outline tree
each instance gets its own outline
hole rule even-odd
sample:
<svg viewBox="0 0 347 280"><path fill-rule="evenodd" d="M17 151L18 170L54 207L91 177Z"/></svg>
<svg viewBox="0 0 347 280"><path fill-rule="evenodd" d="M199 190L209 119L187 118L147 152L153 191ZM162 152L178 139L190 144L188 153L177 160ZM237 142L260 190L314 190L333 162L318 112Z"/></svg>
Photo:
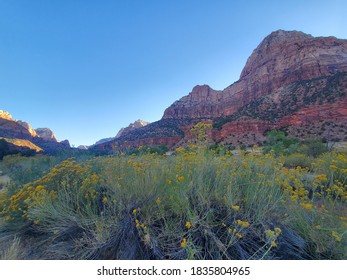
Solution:
<svg viewBox="0 0 347 280"><path fill-rule="evenodd" d="M0 139L0 160L2 160L4 156L8 155L9 153L10 155L10 151L8 143L4 139Z"/></svg>
<svg viewBox="0 0 347 280"><path fill-rule="evenodd" d="M265 145L263 149L265 153L272 151L277 155L283 154L287 155L293 153L297 148L300 142L296 139L287 137L283 131L277 130L271 130L266 134L266 138Z"/></svg>
<svg viewBox="0 0 347 280"><path fill-rule="evenodd" d="M190 131L191 133L192 138L197 142L197 144L203 145L207 144L208 137L208 133L212 128L212 124L200 122L197 123L197 124L192 127Z"/></svg>

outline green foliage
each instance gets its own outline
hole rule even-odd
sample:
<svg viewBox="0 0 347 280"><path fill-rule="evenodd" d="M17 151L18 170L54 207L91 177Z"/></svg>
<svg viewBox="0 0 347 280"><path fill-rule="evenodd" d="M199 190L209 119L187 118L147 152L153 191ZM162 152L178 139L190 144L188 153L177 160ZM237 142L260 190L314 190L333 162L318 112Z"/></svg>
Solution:
<svg viewBox="0 0 347 280"><path fill-rule="evenodd" d="M44 175L48 170L61 161L65 159L63 158L43 155L37 155L33 157L24 157L18 154L14 155L9 155L3 158L3 159L0 163L0 169L3 173L8 175L11 179L14 184L19 187L24 184L31 182L38 179Z"/></svg>
<svg viewBox="0 0 347 280"><path fill-rule="evenodd" d="M263 149L264 153L267 153L272 152L276 155L287 155L293 153L297 147L299 142L297 139L287 137L283 131L276 130L272 130L268 132L267 131L265 144Z"/></svg>
<svg viewBox="0 0 347 280"><path fill-rule="evenodd" d="M124 153L127 155L137 155L152 154L163 155L170 150L164 145L153 146L149 146L145 145L147 146L140 146L137 148L130 148L125 150Z"/></svg>
<svg viewBox="0 0 347 280"><path fill-rule="evenodd" d="M306 140L301 143L300 147L298 147L297 152L300 153L307 155L307 156L316 157L328 151L327 147L321 140L317 139L309 139L311 140Z"/></svg>
<svg viewBox="0 0 347 280"><path fill-rule="evenodd" d="M8 155L9 153L10 155L10 151L8 143L4 139L0 139L0 160L2 160L4 156Z"/></svg>
<svg viewBox="0 0 347 280"><path fill-rule="evenodd" d="M208 146L208 149L214 153L218 155L225 155L228 151L229 153L234 150L235 150L235 147L233 146L228 146L219 144L216 144Z"/></svg>
<svg viewBox="0 0 347 280"><path fill-rule="evenodd" d="M304 168L311 169L313 158L304 154L296 153L295 153L284 157L284 166L288 167L289 168L293 168L300 167Z"/></svg>

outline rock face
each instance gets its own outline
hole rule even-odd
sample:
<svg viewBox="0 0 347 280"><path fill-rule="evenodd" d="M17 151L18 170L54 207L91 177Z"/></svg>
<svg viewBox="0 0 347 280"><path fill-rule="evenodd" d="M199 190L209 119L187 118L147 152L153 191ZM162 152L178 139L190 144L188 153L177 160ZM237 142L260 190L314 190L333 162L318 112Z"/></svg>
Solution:
<svg viewBox="0 0 347 280"><path fill-rule="evenodd" d="M332 134L339 139L347 139L347 40L338 39L334 37L315 37L301 32L278 30L267 36L252 53L240 75L240 79L223 90L214 90L207 85L197 86L186 96L175 102L165 110L163 118L159 121L128 133L126 138L113 139L115 146L123 145L125 140L130 145L160 142L171 147L184 140L189 140L189 129L199 121L213 123L213 128L210 134L213 141L218 143L238 145L244 145L262 142L266 131L272 129L285 129L289 134L303 139L311 137L327 137Z"/></svg>
<svg viewBox="0 0 347 280"><path fill-rule="evenodd" d="M92 146L97 145L98 145L113 141L114 140L121 137L126 135L130 132L135 130L146 126L151 123L139 119L139 120L129 124L130 125L125 128L121 128L118 132L115 137L105 138L98 141Z"/></svg>
<svg viewBox="0 0 347 280"><path fill-rule="evenodd" d="M31 125L26 122L19 120L14 120L11 115L7 112L0 110L0 137L11 139L11 144L18 143L22 140L23 143L28 143L24 141L26 140L38 146L40 150L36 148L33 150L39 151L43 150L49 152L67 148L71 147L67 140L61 142L57 140L54 134L50 129L46 128L41 128L34 130Z"/></svg>
<svg viewBox="0 0 347 280"><path fill-rule="evenodd" d="M80 145L76 148L78 149L83 150L88 150L89 147L86 145Z"/></svg>
<svg viewBox="0 0 347 280"><path fill-rule="evenodd" d="M110 137L108 138L104 138L97 141L94 145L96 145L104 143L111 141L115 139L115 137Z"/></svg>
<svg viewBox="0 0 347 280"><path fill-rule="evenodd" d="M6 111L0 110L0 118L10 120L12 120L12 116Z"/></svg>
<svg viewBox="0 0 347 280"><path fill-rule="evenodd" d="M149 122L144 121L139 119L139 120L136 121L132 123L127 127L125 128L121 128L119 132L117 133L115 138L118 138L125 135L131 131L132 131L139 128L143 127L149 124Z"/></svg>
<svg viewBox="0 0 347 280"><path fill-rule="evenodd" d="M20 125L24 127L24 128L28 130L28 131L31 135L32 137L36 137L37 135L36 131L31 127L31 125L26 122L19 120L17 121L16 122Z"/></svg>
<svg viewBox="0 0 347 280"><path fill-rule="evenodd" d="M240 80L228 87L222 91L216 91L207 86L196 86L191 93L172 104L169 108L165 110L163 118L216 118L233 114L242 107L255 100L266 95L270 95L280 88L285 86L292 82L304 80L310 80L314 78L332 75L339 72L347 72L347 40L340 40L333 37L323 38L315 38L310 35L295 31L291 32L280 30L269 34L253 52L241 73Z"/></svg>
<svg viewBox="0 0 347 280"><path fill-rule="evenodd" d="M57 142L56 136L55 135L51 129L47 128L37 128L39 129L35 129L35 131L38 136L46 141L50 141Z"/></svg>

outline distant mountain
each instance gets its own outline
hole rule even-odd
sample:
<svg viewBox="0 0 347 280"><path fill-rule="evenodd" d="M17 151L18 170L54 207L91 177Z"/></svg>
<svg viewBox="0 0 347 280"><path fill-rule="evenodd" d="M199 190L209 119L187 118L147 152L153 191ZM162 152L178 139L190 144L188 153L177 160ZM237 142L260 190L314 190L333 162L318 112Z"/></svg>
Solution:
<svg viewBox="0 0 347 280"><path fill-rule="evenodd" d="M118 138L127 134L132 131L137 129L140 128L147 126L150 123L145 121L139 119L139 120L136 121L130 124L125 128L121 128L119 132L117 134L115 138Z"/></svg>
<svg viewBox="0 0 347 280"><path fill-rule="evenodd" d="M129 126L120 129L118 133L117 133L115 137L105 138L98 141L93 145L97 145L109 142L120 137L125 135L132 131L136 130L136 129L144 127L148 125L150 123L145 121L139 119L139 120L129 124Z"/></svg>
<svg viewBox="0 0 347 280"><path fill-rule="evenodd" d="M42 151L51 152L67 148L71 147L67 140L63 141L58 141L55 136L53 132L48 128L43 128L33 129L29 123L19 120L14 120L10 114L6 111L0 110L0 136L4 141L8 142L11 148L14 149L16 148L21 151L25 147L37 151L35 152Z"/></svg>
<svg viewBox="0 0 347 280"><path fill-rule="evenodd" d="M113 140L117 137L111 137L107 138L104 138L97 141L94 145L96 145L108 142Z"/></svg>
<svg viewBox="0 0 347 280"><path fill-rule="evenodd" d="M213 128L210 134L212 140L216 143L239 145L248 145L264 141L264 133L271 129L281 129L287 131L289 135L305 139L314 137L325 138L333 136L337 139L347 140L347 40L338 39L334 37L314 37L303 32L278 30L267 36L253 52L247 61L238 81L223 90L215 90L206 85L196 86L188 95L173 103L170 107L166 109L161 120L130 131L126 134L105 143L98 144L99 148L107 150L114 147L164 144L171 147L190 139L190 130L198 121L213 123Z"/></svg>

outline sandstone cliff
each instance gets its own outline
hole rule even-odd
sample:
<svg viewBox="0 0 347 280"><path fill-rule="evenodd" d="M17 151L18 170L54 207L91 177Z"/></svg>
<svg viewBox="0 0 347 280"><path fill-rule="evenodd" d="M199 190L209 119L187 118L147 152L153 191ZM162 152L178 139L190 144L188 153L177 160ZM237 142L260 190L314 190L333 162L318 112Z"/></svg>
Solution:
<svg viewBox="0 0 347 280"><path fill-rule="evenodd" d="M135 130L135 129L143 127L149 124L149 122L144 121L139 119L139 120L136 121L130 124L129 126L125 128L121 128L119 132L117 134L115 138L118 138L125 135L131 131Z"/></svg>
<svg viewBox="0 0 347 280"><path fill-rule="evenodd" d="M14 120L10 114L6 111L0 110L0 137L11 139L11 144L15 145L19 143L31 143L35 146L40 147L33 150L40 151L44 150L48 152L63 149L71 147L67 140L63 141L58 141L53 133L50 129L46 128L41 128L34 130L29 123L19 120ZM31 147L28 144L27 147ZM20 147L20 145L17 146Z"/></svg>
<svg viewBox="0 0 347 280"><path fill-rule="evenodd" d="M12 120L12 116L7 112L2 110L0 110L0 118L10 120Z"/></svg>
<svg viewBox="0 0 347 280"><path fill-rule="evenodd" d="M41 138L47 141L50 141L57 142L56 136L55 135L51 129L47 128L37 128L39 129L35 129L36 134Z"/></svg>
<svg viewBox="0 0 347 280"><path fill-rule="evenodd" d="M169 108L165 110L163 118L216 118L231 115L250 102L266 95L271 95L277 90L287 85L292 82L304 80L310 80L319 77L328 76L340 72L347 72L347 40L340 40L333 37L321 38L323 37L315 38L310 35L294 31L291 32L280 30L268 35L253 52L241 73L240 79L232 85L221 91L215 91L206 85L202 86L196 86L189 95L184 97L172 104Z"/></svg>
<svg viewBox="0 0 347 280"><path fill-rule="evenodd" d="M127 137L113 140L115 146L124 145L125 141L129 146L134 145L159 142L172 146L185 139L189 139L189 129L199 121L208 121L213 123L212 138L215 142L238 145L262 142L266 131L274 128L286 130L290 134L301 138L316 137L325 137L332 134L339 139L347 139L347 114L346 110L347 82L347 40L338 39L333 37L315 37L301 32L279 30L272 33L264 39L252 53L240 75L240 79L223 90L214 90L207 85L197 86L186 96L175 102L165 110L162 120L128 133Z"/></svg>
<svg viewBox="0 0 347 280"><path fill-rule="evenodd" d="M143 127L147 126L150 123L145 121L138 119L140 120L134 121L136 122L131 123L126 127L119 130L115 137L105 138L97 141L94 145L99 145L105 143L110 142L114 140L123 136L124 136L130 132Z"/></svg>

